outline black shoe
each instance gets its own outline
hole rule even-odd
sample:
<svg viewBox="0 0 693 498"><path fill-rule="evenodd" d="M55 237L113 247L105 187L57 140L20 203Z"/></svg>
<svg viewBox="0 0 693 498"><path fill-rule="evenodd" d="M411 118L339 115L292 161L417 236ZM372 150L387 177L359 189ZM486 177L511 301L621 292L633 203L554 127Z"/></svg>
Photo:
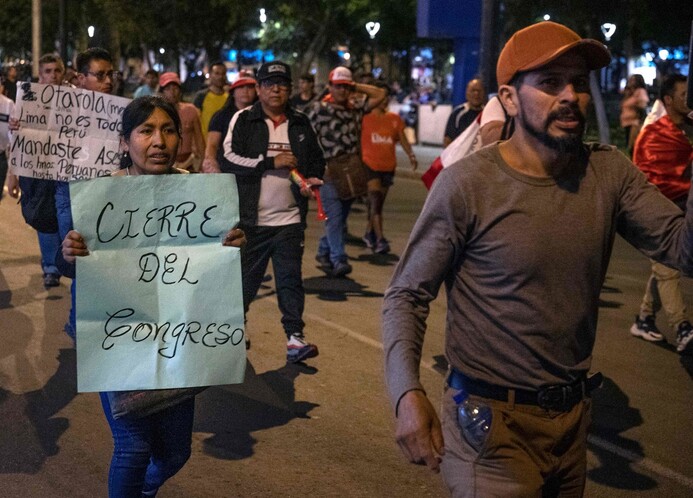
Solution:
<svg viewBox="0 0 693 498"><path fill-rule="evenodd" d="M328 274L332 272L333 267L331 262L329 258L329 256L316 255L315 259L318 263L318 268Z"/></svg>
<svg viewBox="0 0 693 498"><path fill-rule="evenodd" d="M352 267L349 263L345 262L339 262L335 264L329 276L336 278L340 278L345 276L352 272Z"/></svg>
<svg viewBox="0 0 693 498"><path fill-rule="evenodd" d="M45 273L43 276L43 284L46 289L50 288L51 287L56 287L60 285L59 281L60 277L59 275L51 273Z"/></svg>

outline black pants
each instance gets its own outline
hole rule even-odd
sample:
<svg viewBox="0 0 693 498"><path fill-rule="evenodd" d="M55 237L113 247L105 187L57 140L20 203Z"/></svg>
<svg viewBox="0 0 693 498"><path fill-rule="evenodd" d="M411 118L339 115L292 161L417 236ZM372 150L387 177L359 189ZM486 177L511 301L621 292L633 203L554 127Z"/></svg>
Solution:
<svg viewBox="0 0 693 498"><path fill-rule="evenodd" d="M304 230L300 223L276 227L243 227L248 242L242 252L242 266L244 307L246 314L251 302L256 296L271 257L274 272L275 284L280 312L282 313L282 322L287 338L293 334L302 335L304 326L302 318L305 300L305 293L302 280L302 260L304 248Z"/></svg>

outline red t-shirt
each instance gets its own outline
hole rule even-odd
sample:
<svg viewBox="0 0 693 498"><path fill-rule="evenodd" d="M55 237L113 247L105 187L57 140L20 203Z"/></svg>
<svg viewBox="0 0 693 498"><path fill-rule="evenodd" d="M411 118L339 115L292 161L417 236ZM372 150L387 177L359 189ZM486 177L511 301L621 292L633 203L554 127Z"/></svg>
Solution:
<svg viewBox="0 0 693 498"><path fill-rule="evenodd" d="M362 137L361 141L362 149L362 160L372 170L384 172L391 172L395 170L396 166L396 160L395 147L401 133L404 129L404 123L400 117L393 113L377 114L373 112L364 116L362 123Z"/></svg>

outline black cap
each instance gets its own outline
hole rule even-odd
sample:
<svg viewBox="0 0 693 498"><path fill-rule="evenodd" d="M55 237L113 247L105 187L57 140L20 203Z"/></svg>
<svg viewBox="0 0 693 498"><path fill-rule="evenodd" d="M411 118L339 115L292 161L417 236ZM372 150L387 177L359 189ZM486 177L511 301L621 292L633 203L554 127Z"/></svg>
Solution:
<svg viewBox="0 0 693 498"><path fill-rule="evenodd" d="M289 65L281 61L273 61L262 65L257 72L256 77L259 83L270 78L275 78L284 80L290 83L292 82L291 73L291 69Z"/></svg>

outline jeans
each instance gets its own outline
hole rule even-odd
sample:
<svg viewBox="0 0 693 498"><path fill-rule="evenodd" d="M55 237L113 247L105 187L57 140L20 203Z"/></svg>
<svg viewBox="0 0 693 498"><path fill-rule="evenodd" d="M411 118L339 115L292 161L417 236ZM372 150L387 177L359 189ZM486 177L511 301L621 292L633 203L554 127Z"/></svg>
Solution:
<svg viewBox="0 0 693 498"><path fill-rule="evenodd" d="M180 470L190 457L194 410L194 397L152 415L135 420L113 419L107 394L100 393L103 409L114 439L114 450L109 471L108 486L109 498L140 498L144 495L154 496L161 485Z"/></svg>
<svg viewBox="0 0 693 498"><path fill-rule="evenodd" d="M325 233L320 240L317 255L320 257L328 256L333 265L347 262L347 256L345 250L345 232L346 222L353 200L342 200L338 197L336 188L333 182L327 180L320 189L320 193L325 212L328 218L325 222Z"/></svg>
<svg viewBox="0 0 693 498"><path fill-rule="evenodd" d="M69 182L56 181L55 200L58 223L59 228L58 232L61 243L69 231L73 229L73 223L71 211L71 206L69 188ZM69 314L68 325L66 328L67 333L73 340L75 339L76 323L75 306L76 298L76 279L73 279L71 286L71 306Z"/></svg>
<svg viewBox="0 0 693 498"><path fill-rule="evenodd" d="M243 227L246 234L247 244L242 251L242 264L244 309L247 314L250 304L257 294L271 257L279 307L282 316L282 324L287 336L303 334L304 323L302 319L305 301L305 294L302 278L302 260L304 248L304 228L299 224L282 226Z"/></svg>
<svg viewBox="0 0 693 498"><path fill-rule="evenodd" d="M681 289L681 275L679 271L668 267L651 259L652 271L647 284L640 309L640 313L641 319L649 315L654 316L656 312L663 308L666 313L669 326L675 331L681 322L688 320L687 316L686 307Z"/></svg>
<svg viewBox="0 0 693 498"><path fill-rule="evenodd" d="M44 274L52 274L59 275L60 273L55 264L55 257L58 250L60 249L62 240L58 233L49 233L37 232L41 256L41 265Z"/></svg>

